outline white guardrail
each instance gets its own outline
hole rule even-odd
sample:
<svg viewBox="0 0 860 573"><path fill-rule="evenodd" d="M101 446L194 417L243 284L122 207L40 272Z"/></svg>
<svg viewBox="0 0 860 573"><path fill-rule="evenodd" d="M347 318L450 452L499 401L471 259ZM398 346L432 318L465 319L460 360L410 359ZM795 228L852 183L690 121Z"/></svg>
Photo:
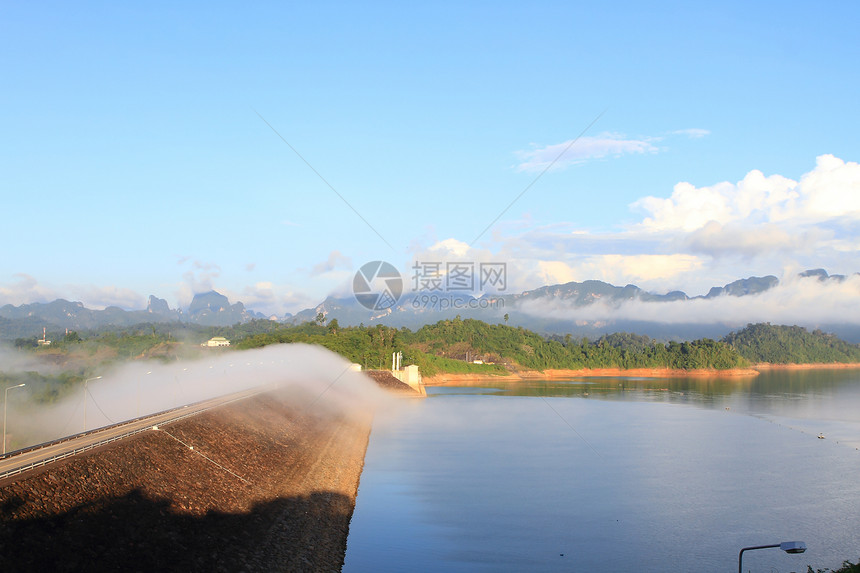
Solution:
<svg viewBox="0 0 860 573"><path fill-rule="evenodd" d="M259 391L201 409L196 409L162 421L152 425L148 425L85 445L7 470L0 472L0 480L4 479L47 464L80 454L87 451L152 429L154 425L161 425L175 422L239 400L245 399L265 390ZM72 437L68 437L23 449L16 452L12 452L0 460L9 459L17 455L31 452L85 436L119 426L134 423L142 419L136 419L105 427ZM153 418L164 415L165 411L146 417Z"/></svg>

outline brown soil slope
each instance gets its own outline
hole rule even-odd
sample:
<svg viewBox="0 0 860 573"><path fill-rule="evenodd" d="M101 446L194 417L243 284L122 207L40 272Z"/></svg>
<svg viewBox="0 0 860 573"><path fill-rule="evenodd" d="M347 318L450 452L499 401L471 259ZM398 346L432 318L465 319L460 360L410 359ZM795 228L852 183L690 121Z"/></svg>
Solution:
<svg viewBox="0 0 860 573"><path fill-rule="evenodd" d="M343 413L303 411L293 397L267 393L135 437L0 484L0 571L338 571L343 563L348 529L369 434L370 420L345 417Z"/></svg>

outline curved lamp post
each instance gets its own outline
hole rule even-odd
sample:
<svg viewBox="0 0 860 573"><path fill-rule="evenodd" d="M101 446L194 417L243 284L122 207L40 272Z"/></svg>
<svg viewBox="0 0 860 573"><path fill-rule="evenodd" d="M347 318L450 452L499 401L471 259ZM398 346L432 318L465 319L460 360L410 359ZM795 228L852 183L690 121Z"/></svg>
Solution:
<svg viewBox="0 0 860 573"><path fill-rule="evenodd" d="M7 387L4 394L4 403L3 426L3 454L6 455L6 417L7 413L8 393L10 389L18 388L22 387L26 385L26 383L21 383L21 384L14 386Z"/></svg>
<svg viewBox="0 0 860 573"><path fill-rule="evenodd" d="M102 378L102 376L86 379L84 383L84 406L83 410L84 418L84 424L83 431L86 432L87 424L86 420L87 404L87 396L88 390L87 385L89 381L97 380Z"/></svg>
<svg viewBox="0 0 860 573"><path fill-rule="evenodd" d="M797 554L804 553L807 548L805 542L795 541L790 542L783 542L781 543L757 546L745 547L740 550L738 558L738 572L742 573L742 561L744 551L771 548L779 548L789 554Z"/></svg>

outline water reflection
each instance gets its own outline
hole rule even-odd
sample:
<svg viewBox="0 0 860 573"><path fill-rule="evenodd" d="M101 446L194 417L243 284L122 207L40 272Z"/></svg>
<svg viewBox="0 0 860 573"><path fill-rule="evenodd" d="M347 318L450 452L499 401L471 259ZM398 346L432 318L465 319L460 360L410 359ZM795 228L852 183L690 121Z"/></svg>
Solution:
<svg viewBox="0 0 860 573"><path fill-rule="evenodd" d="M796 415L805 411L813 415L848 421L857 420L857 413L846 405L860 399L860 370L765 370L757 377L701 378L583 377L565 380L484 381L454 386L428 387L428 395L435 396L472 394L476 395L489 394L511 396L573 397L607 400L660 402L689 404L709 408L734 408L746 413Z"/></svg>

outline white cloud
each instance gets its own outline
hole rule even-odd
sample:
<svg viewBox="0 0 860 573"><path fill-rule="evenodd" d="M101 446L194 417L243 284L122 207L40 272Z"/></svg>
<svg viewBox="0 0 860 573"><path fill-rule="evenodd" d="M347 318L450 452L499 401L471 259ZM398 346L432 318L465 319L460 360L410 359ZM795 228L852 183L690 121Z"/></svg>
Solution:
<svg viewBox="0 0 860 573"><path fill-rule="evenodd" d="M548 225L525 218L500 225L494 239L475 249L455 236L439 240L432 231L410 249L410 260L396 260L407 284L411 284L413 262L504 262L507 266L507 292L514 293L544 285L596 279L619 285L633 283L657 293L680 289L692 295L743 277L794 273L808 268L823 267L830 272L849 274L860 270L860 165L823 154L809 172L794 180L777 174L767 175L754 169L736 183L722 182L700 187L680 182L664 196L644 197L631 205L643 213L637 222L617 232L594 233L559 221ZM290 284L263 281L247 287L232 284L233 291L225 290L218 264L178 256L183 273L175 301L186 306L194 294L215 288L235 302L241 300L250 308L272 314L298 310L318 304L323 296L304 293L323 292L335 285L348 296L354 271L350 259L338 251L331 251L325 261L302 271L301 293ZM64 286L61 292L27 275L16 275L0 287L0 304L48 301L72 293L90 305L141 308L146 304L137 293L120 287ZM701 308L715 309L719 306L706 305ZM718 317L721 311L708 311Z"/></svg>
<svg viewBox="0 0 860 573"><path fill-rule="evenodd" d="M821 220L827 218L849 216L856 219L860 217L860 164L853 162L846 162L831 155L822 155L817 158L816 169L802 176L800 183L800 199L796 205L797 211L788 213L794 217L812 220Z"/></svg>
<svg viewBox="0 0 860 573"><path fill-rule="evenodd" d="M116 286L105 286L101 287L93 285L75 286L70 289L73 294L75 299L83 303L86 308L101 310L109 306L113 306L128 310L140 310L146 308L146 298L142 295L130 289Z"/></svg>
<svg viewBox="0 0 860 573"><path fill-rule="evenodd" d="M813 224L839 217L860 218L860 164L847 162L830 155L817 157L816 167L797 182L779 175L766 176L758 170L751 171L737 184L726 182L699 188L685 182L678 183L669 198L645 197L633 203L631 207L644 211L647 215L635 228L649 232L672 231L691 232L702 228L711 221L724 225L731 223L750 225L773 223Z"/></svg>
<svg viewBox="0 0 860 573"><path fill-rule="evenodd" d="M471 276L473 280L463 279L474 287L469 291L475 294L481 292L481 263L504 263L508 264L507 273L507 280L511 277L511 266L509 258L495 255L488 250L470 247L467 243L453 238L449 238L437 242L424 249L417 248L413 251L411 260L406 261L406 266L399 269L404 278L406 287L418 290L424 287L417 286L425 280L443 279L451 272L460 272L465 277ZM494 290L499 285L485 285L485 290Z"/></svg>
<svg viewBox="0 0 860 573"><path fill-rule="evenodd" d="M440 257L445 260L451 257L464 257L471 252L476 252L478 249L472 249L467 243L453 238L449 238L434 244L427 249L427 254L430 255Z"/></svg>
<svg viewBox="0 0 860 573"><path fill-rule="evenodd" d="M295 313L306 308L312 307L320 302L319 297L313 297L306 294L294 291L289 285L280 285L270 281L260 281L254 284L246 286L237 291L227 287L219 287L217 291L227 297L232 304L241 301L247 309L262 313L268 317L281 317L287 312Z"/></svg>
<svg viewBox="0 0 860 573"><path fill-rule="evenodd" d="M705 263L697 255L685 253L661 253L623 252L636 243L635 236L621 235L604 240L579 230L570 231L553 227L547 227L508 238L495 253L486 249L472 248L462 241L451 239L441 240L425 250L414 253L414 258L402 272L411 284L424 270L414 268L415 263L438 263L439 276L445 276L447 263L465 262L474 263L477 274L480 263L502 263L506 265L507 293L515 293L547 285L594 279L622 285L633 282L645 288L661 288L664 283L682 284L684 277L699 274Z"/></svg>
<svg viewBox="0 0 860 573"><path fill-rule="evenodd" d="M698 139L710 135L710 131L706 129L695 128L691 128L687 129L676 130L671 133L677 135L683 135L688 137L692 139Z"/></svg>
<svg viewBox="0 0 860 573"><path fill-rule="evenodd" d="M179 284L178 288L175 292L176 298L181 306L186 306L190 304L195 294L216 290L214 284L215 279L220 277L221 269L217 264L209 262L204 262L197 260L193 260L191 264L192 268L182 274L183 282ZM188 257L183 257L179 264L184 264L191 259Z"/></svg>
<svg viewBox="0 0 860 573"><path fill-rule="evenodd" d="M45 303L62 298L82 302L87 308L96 309L103 309L109 306L115 306L128 310L139 310L145 308L146 300L144 296L130 289L116 286L74 285L67 285L61 290L41 285L36 278L26 274L15 274L15 282L5 285L0 285L0 305L9 304L15 306L37 302Z"/></svg>
<svg viewBox="0 0 860 573"><path fill-rule="evenodd" d="M516 151L515 155L521 160L517 167L517 171L540 172L547 168L558 169L590 160L627 155L653 154L661 151L654 145L665 137L652 137L628 138L623 134L607 132L596 136L583 136L576 140L568 140L561 143L542 146L533 145L533 149ZM710 135L710 130L699 128L688 128L668 132L668 134L686 137L690 139L699 139Z"/></svg>
<svg viewBox="0 0 860 573"><path fill-rule="evenodd" d="M688 183L678 183L669 197L644 197L630 206L646 213L642 220L628 228L629 234L662 239L665 249L709 256L714 259L713 266L741 259L761 263L795 264L799 266L834 267L850 272L856 271L860 263L860 165L828 155L817 157L815 168L796 181L779 175L766 176L758 170L751 171L738 183L723 182L698 188ZM760 268L750 268L753 273L762 274Z"/></svg>
<svg viewBox="0 0 860 573"><path fill-rule="evenodd" d="M624 255L618 254L604 254L584 257L577 260L567 262L558 260L538 261L540 275L545 284L554 284L593 279L621 285L633 282L640 286L647 286L656 282L664 282L674 279L683 274L699 270L703 264L699 258L693 255L681 254L666 255L654 254Z"/></svg>
<svg viewBox="0 0 860 573"><path fill-rule="evenodd" d="M507 259L512 288L530 289L543 284L598 279L618 285L632 283L657 293L680 289L692 295L706 293L709 289L743 277L779 274L790 268L795 272L820 266L834 273L850 274L860 270L860 165L827 155L819 157L814 168L796 181L778 174L768 176L754 169L736 183L723 182L701 188L680 182L667 197L644 197L631 205L644 213L639 221L618 232L584 232L571 225L542 225L497 237L494 257Z"/></svg>
<svg viewBox="0 0 860 573"><path fill-rule="evenodd" d="M661 255L657 254L644 254L640 255L603 255L596 261L601 268L609 270L614 276L612 282L620 283L633 281L643 284L647 284L657 280L663 280L672 279L683 273L699 270L702 266L702 262L697 256L682 254Z"/></svg>
<svg viewBox="0 0 860 573"><path fill-rule="evenodd" d="M828 324L860 323L860 306L856 302L860 293L860 276L852 276L841 282L831 281L822 282L813 277L800 279L788 274L780 285L762 293L740 297L724 295L710 299L664 302L629 301L617 306L596 303L583 307L575 307L563 301L532 301L522 304L520 310L536 316L577 321L601 322L627 320L655 322L664 324L697 323L723 324L732 327L739 327L748 323L769 322L780 324L795 324L812 327Z"/></svg>
<svg viewBox="0 0 860 573"><path fill-rule="evenodd" d="M58 292L51 288L40 285L34 277L23 273L17 273L12 275L15 280L11 283L4 285L0 285L0 305L10 304L16 306L29 303L38 302L48 302L59 298Z"/></svg>
<svg viewBox="0 0 860 573"><path fill-rule="evenodd" d="M311 271L311 276L317 276L337 270L351 269L352 264L350 258L344 255L337 250L331 251L326 261L320 263L314 266Z"/></svg>
<svg viewBox="0 0 860 573"><path fill-rule="evenodd" d="M815 245L832 234L824 230L810 229L793 232L772 223L765 223L752 228L730 223L725 226L711 219L702 227L687 235L683 243L690 251L717 257L736 255L751 257L772 252L786 252L796 254L800 252L812 252Z"/></svg>
<svg viewBox="0 0 860 573"><path fill-rule="evenodd" d="M241 293L235 293L226 294L232 303L242 301L246 308L267 314L278 314L276 307L280 306L281 301L275 291L274 284L268 281L260 281L251 286L245 286Z"/></svg>
<svg viewBox="0 0 860 573"><path fill-rule="evenodd" d="M574 281L581 280L579 270L574 268L567 262L556 260L550 260L546 261L537 261L537 264L542 282L548 285L569 283Z"/></svg>
<svg viewBox="0 0 860 573"><path fill-rule="evenodd" d="M569 140L561 143L548 145L530 150L523 150L515 152L521 162L517 167L518 171L540 172L550 166L556 169L593 159L600 159L608 157L619 157L623 155L636 154L657 153L657 148L652 144L653 138L633 139L627 139L622 134L609 133L598 136L584 136L576 140Z"/></svg>

